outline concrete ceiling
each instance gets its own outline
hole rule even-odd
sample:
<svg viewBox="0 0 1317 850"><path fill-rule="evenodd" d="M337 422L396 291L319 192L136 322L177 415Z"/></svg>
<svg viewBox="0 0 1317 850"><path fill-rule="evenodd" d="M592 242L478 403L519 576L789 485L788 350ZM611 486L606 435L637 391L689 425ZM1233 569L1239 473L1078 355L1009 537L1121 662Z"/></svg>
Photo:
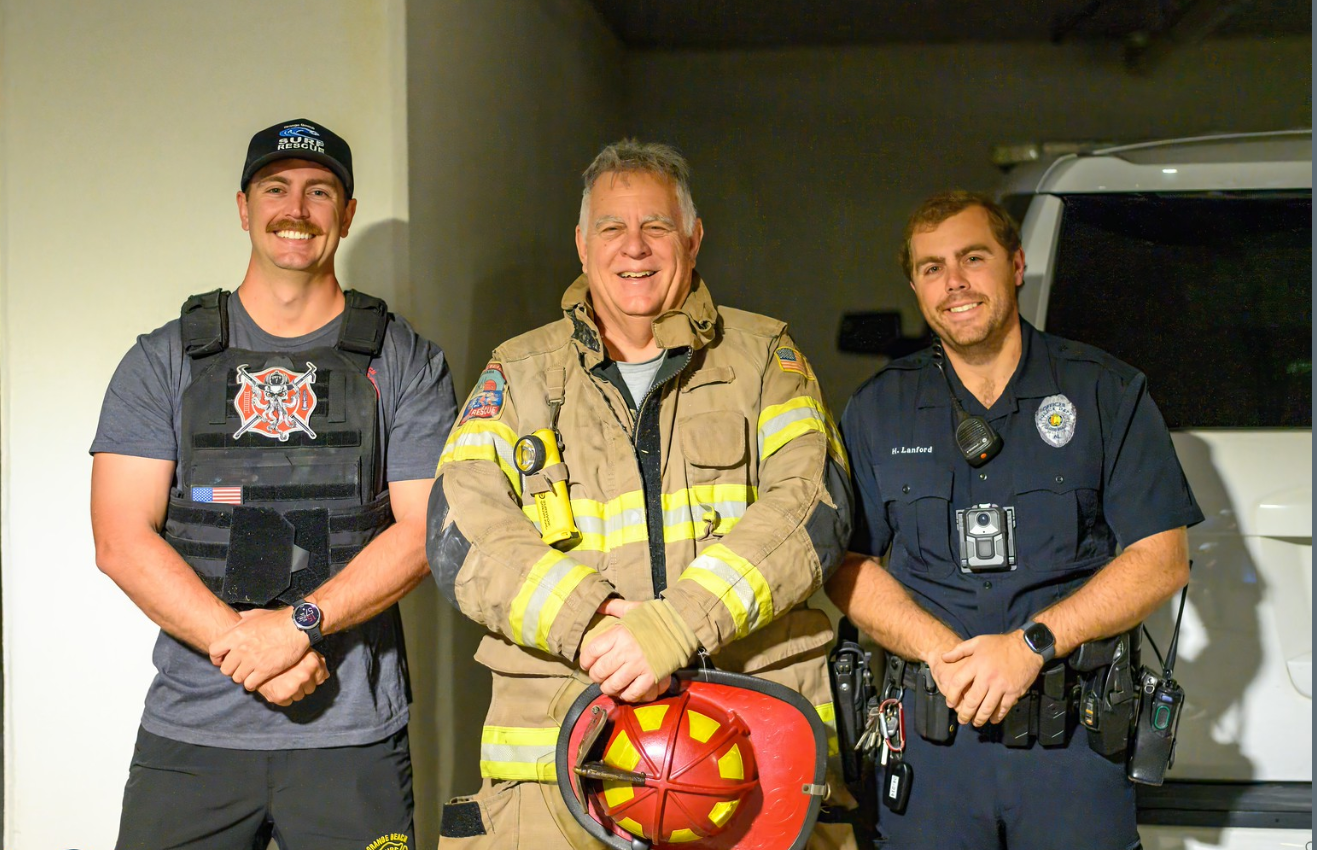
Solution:
<svg viewBox="0 0 1317 850"><path fill-rule="evenodd" d="M1119 39L1136 46L1158 38L1182 42L1208 37L1269 37L1312 34L1312 5L1310 0L1000 0L993 2L958 0L590 0L614 32L627 47L655 49L729 49L790 46Z"/></svg>

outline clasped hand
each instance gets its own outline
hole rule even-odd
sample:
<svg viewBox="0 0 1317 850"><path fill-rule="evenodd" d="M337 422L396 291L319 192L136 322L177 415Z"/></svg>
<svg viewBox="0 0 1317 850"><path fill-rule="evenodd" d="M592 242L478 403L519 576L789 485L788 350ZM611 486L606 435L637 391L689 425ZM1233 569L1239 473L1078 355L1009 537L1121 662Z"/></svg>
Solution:
<svg viewBox="0 0 1317 850"><path fill-rule="evenodd" d="M982 635L961 642L941 653L935 653L929 663L934 680L962 724L969 723L979 728L988 722L1000 723L1037 678L1042 668L1042 657L1029 649L1018 632Z"/></svg>
<svg viewBox="0 0 1317 850"><path fill-rule="evenodd" d="M311 651L308 637L294 625L288 609L255 609L241 612L239 622L211 642L209 652L211 661L226 675L249 691L259 692L266 700L277 705L286 706L307 696L328 679L329 675L324 658L320 653Z"/></svg>
<svg viewBox="0 0 1317 850"><path fill-rule="evenodd" d="M581 649L579 657L580 666L601 689L603 693L625 702L647 702L657 698L658 694L667 690L671 677L657 680L636 639L625 627L614 626L593 639ZM620 618L628 611L643 603L610 597L598 608L600 614Z"/></svg>

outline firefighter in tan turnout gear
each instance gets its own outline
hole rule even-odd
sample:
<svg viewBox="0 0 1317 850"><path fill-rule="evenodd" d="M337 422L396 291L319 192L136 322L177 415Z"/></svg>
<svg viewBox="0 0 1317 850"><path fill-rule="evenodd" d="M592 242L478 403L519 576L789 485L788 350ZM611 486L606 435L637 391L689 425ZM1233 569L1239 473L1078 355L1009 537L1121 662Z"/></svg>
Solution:
<svg viewBox="0 0 1317 850"><path fill-rule="evenodd" d="M555 783L554 750L566 711L593 679L608 695L629 701L650 701L665 690L669 675L707 652L713 666L784 684L804 696L830 727L833 713L825 660L833 632L826 616L803 603L837 568L851 529L848 465L817 380L781 321L717 305L693 266L704 233L690 194L687 163L670 147L628 140L605 148L584 173L584 190L576 242L584 272L562 296L563 318L506 342L494 351L444 448L429 506L428 556L440 589L462 612L489 629L475 657L493 674L493 694L482 736L480 792L443 807L442 847L599 847L569 815ZM846 846L852 842L848 825L819 824L810 846ZM553 491L564 483L570 499L570 527L564 526Z"/></svg>

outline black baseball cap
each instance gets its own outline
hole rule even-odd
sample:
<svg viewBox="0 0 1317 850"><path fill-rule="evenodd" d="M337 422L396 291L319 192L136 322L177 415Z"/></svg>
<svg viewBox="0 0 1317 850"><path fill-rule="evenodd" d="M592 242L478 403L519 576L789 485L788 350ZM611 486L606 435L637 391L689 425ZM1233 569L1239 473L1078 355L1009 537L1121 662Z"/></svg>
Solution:
<svg viewBox="0 0 1317 850"><path fill-rule="evenodd" d="M298 119L274 125L258 132L251 139L241 177L240 188L243 192L254 174L269 163L284 159L302 159L319 163L331 170L341 181L346 192L346 199L351 199L354 191L351 152L348 143L339 136L321 125L306 119Z"/></svg>

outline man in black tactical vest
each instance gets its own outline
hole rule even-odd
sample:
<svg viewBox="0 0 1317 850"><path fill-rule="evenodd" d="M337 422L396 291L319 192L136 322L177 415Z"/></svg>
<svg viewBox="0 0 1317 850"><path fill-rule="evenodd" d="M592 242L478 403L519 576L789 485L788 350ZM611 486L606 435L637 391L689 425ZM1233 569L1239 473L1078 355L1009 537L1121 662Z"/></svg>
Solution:
<svg viewBox="0 0 1317 850"><path fill-rule="evenodd" d="M428 575L424 549L425 500L456 405L444 354L374 297L339 287L333 259L356 214L350 148L340 137L316 123L297 119L265 129L251 139L237 197L238 213L253 245L246 275L235 293L218 290L187 299L179 318L137 339L110 383L93 446L92 521L99 565L161 629L153 657L158 671L148 693L124 798L118 848L176 847L251 850L275 838L285 847L414 849L406 661L397 601Z"/></svg>

